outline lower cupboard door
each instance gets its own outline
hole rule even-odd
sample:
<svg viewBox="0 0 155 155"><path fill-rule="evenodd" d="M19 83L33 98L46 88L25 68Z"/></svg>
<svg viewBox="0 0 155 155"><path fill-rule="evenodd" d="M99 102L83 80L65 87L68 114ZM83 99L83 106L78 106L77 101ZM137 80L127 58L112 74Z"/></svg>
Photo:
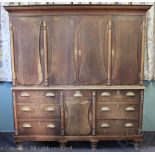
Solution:
<svg viewBox="0 0 155 155"><path fill-rule="evenodd" d="M19 135L60 135L60 121L57 121L53 120L51 121L18 121L18 131Z"/></svg>
<svg viewBox="0 0 155 155"><path fill-rule="evenodd" d="M110 135L121 136L126 136L137 135L138 133L138 121L134 120L135 121L131 120L101 120L97 121L97 134L99 135L112 136Z"/></svg>

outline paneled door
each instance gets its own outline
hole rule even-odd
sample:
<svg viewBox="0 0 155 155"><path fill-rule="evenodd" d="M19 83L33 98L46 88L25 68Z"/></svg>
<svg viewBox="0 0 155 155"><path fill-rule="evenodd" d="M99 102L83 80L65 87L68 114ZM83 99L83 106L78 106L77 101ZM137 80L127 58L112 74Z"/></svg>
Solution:
<svg viewBox="0 0 155 155"><path fill-rule="evenodd" d="M77 57L74 57L74 53L77 48L77 17L71 16L52 16L50 17L45 17L47 18L47 22L49 33L49 38L48 36L49 44L49 59L50 65L49 63L50 82L52 84L64 85L71 84L76 84L77 80Z"/></svg>
<svg viewBox="0 0 155 155"><path fill-rule="evenodd" d="M17 76L17 83L20 85L38 85L42 83L43 79L42 58L40 53L43 45L42 44L42 39L43 27L41 18L37 17L17 17L12 19L12 22L14 34L14 43L15 59L16 65L15 63L15 68Z"/></svg>
<svg viewBox="0 0 155 155"><path fill-rule="evenodd" d="M123 16L116 16L113 18L112 29L112 80L113 84L137 84L139 80L140 65L141 51L141 28L142 18L135 16L127 16L129 17Z"/></svg>
<svg viewBox="0 0 155 155"><path fill-rule="evenodd" d="M106 83L107 75L107 65L108 39L108 17L106 16L81 16L83 17L79 17L79 48L78 52L79 56L79 84L85 84L83 85L92 84L102 84Z"/></svg>

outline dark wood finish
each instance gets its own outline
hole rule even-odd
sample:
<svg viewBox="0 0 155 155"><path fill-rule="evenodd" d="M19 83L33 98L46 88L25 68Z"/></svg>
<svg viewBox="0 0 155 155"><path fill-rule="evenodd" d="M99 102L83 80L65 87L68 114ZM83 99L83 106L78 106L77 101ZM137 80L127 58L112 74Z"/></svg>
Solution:
<svg viewBox="0 0 155 155"><path fill-rule="evenodd" d="M141 133L143 112L144 88L143 84L144 64L145 30L145 15L150 6L124 5L117 6L111 5L84 5L58 6L38 6L6 7L10 14L10 24L13 82L13 100L14 112L15 134L15 141L20 142L28 140L37 141L59 141L63 150L67 141L90 141L94 151L98 141L105 140L133 140L138 143L144 139Z"/></svg>

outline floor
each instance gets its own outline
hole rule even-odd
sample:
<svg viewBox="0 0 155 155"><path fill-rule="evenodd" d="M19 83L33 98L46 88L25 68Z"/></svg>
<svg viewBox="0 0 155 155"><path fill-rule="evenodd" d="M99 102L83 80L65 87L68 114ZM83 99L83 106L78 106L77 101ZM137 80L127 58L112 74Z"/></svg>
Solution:
<svg viewBox="0 0 155 155"><path fill-rule="evenodd" d="M69 152L92 152L90 142L68 142L66 148L63 149L65 150L61 150L59 147L59 143L57 142L23 142L22 145L17 148L14 142L13 135L12 133L0 133L0 152L14 152L18 151L31 152L58 152L62 151ZM145 134L144 135L144 146L140 147L139 150L135 150L133 143L134 142L124 141L113 141L99 142L97 148L96 152L155 152L155 133L147 133Z"/></svg>

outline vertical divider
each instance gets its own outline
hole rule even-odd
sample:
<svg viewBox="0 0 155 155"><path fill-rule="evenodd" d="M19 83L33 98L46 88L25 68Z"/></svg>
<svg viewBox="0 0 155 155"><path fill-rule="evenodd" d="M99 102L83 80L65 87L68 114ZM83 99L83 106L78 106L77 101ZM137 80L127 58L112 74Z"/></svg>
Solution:
<svg viewBox="0 0 155 155"><path fill-rule="evenodd" d="M109 19L108 28L108 76L107 85L111 85L111 55L112 51L111 53L112 47L111 48L112 45L112 35L111 37L112 33L112 29L111 31L112 27L112 25L111 18Z"/></svg>
<svg viewBox="0 0 155 155"><path fill-rule="evenodd" d="M93 99L92 97L93 103L93 126L92 135L96 135L96 104L95 106L96 102L96 93L97 92L93 91Z"/></svg>
<svg viewBox="0 0 155 155"><path fill-rule="evenodd" d="M45 66L44 64L45 68L45 86L48 86L48 50L47 46L48 48L47 39L47 24L45 20L43 24L44 34L44 60Z"/></svg>
<svg viewBox="0 0 155 155"><path fill-rule="evenodd" d="M10 23L10 37L11 51L11 56L12 66L11 64L12 68L12 80L13 86L16 86L16 80L15 67L15 58L14 45L14 28L11 22Z"/></svg>
<svg viewBox="0 0 155 155"><path fill-rule="evenodd" d="M64 105L63 96L63 92L61 91L60 95L60 99L61 113L61 135L65 135L64 134L65 129L64 131L65 124L64 111Z"/></svg>
<svg viewBox="0 0 155 155"><path fill-rule="evenodd" d="M17 118L16 105L16 95L14 91L12 91L13 99L13 106L14 120L15 134L16 135L18 135L18 129Z"/></svg>

